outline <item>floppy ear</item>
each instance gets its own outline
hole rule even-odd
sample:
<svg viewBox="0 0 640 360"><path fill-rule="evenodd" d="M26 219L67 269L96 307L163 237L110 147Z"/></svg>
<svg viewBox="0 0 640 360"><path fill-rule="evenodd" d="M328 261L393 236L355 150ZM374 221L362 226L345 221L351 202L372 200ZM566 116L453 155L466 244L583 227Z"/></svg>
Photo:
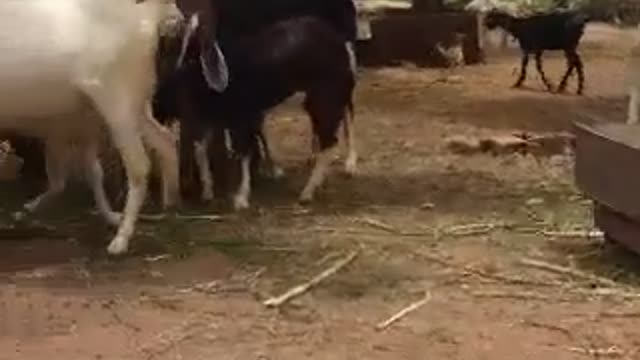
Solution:
<svg viewBox="0 0 640 360"><path fill-rule="evenodd" d="M186 54L191 38L197 33L200 38L200 53L199 57L203 75L209 87L218 92L223 92L227 88L229 81L229 73L227 63L224 55L221 50L215 37L205 30L208 26L201 26L200 21L200 17L198 13L191 14L191 16L183 35L180 54L175 67L179 68L183 65ZM214 37L214 39L209 39L209 37Z"/></svg>
<svg viewBox="0 0 640 360"><path fill-rule="evenodd" d="M220 93L225 91L229 83L229 73L227 63L225 57L220 48L217 41L213 41L212 46L205 46L200 55L200 60L203 74L210 88Z"/></svg>

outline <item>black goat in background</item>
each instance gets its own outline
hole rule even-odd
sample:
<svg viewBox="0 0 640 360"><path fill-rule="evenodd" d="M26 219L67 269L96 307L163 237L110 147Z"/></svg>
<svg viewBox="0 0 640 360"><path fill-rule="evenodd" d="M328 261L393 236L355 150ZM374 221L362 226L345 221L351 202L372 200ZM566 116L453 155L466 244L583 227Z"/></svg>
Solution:
<svg viewBox="0 0 640 360"><path fill-rule="evenodd" d="M491 30L497 27L502 28L518 39L522 53L522 59L520 76L513 87L520 87L526 78L526 70L529 59L529 55L534 54L537 68L542 80L549 91L553 91L553 86L546 77L542 67L542 55L545 50L563 50L567 61L567 69L558 87L558 92L563 92L566 88L568 80L574 69L578 72L578 85L577 94L582 94L584 86L584 66L577 50L580 41L584 33L584 29L589 19L587 15L579 11L571 10L566 10L520 18L515 17L504 12L494 11L488 13L485 19L485 26Z"/></svg>

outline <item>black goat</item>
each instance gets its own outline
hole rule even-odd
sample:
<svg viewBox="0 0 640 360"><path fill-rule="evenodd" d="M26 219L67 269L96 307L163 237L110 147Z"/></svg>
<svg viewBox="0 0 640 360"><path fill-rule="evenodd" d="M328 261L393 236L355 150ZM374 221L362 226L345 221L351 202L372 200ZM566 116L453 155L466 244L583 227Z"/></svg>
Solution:
<svg viewBox="0 0 640 360"><path fill-rule="evenodd" d="M353 113L352 95L355 84L355 76L351 62L351 56L344 42L344 38L326 22L314 17L300 17L281 21L263 28L258 33L240 36L221 44L229 66L230 81L225 91L221 93L211 89L204 78L199 48L193 38L186 38L187 44L183 65L176 69L174 65L177 58L181 56L183 36L165 36L161 41L158 53L158 68L159 80L153 103L154 116L158 118L178 117L197 136L200 149L208 147L209 138L207 130L214 126L221 126L229 131L233 149L241 161L241 183L233 200L236 209L249 207L251 146L256 136L261 137L265 113L297 92L305 93L304 108L311 118L313 133L317 140L318 152L312 173L300 197L301 201L311 201L316 188L322 184L336 144L338 128L343 124L349 152L344 166L349 173L355 171L357 157L353 142L354 136L352 127ZM202 160L201 150L196 150L196 159L200 166L204 197L208 180L202 171L207 172L208 162ZM266 140L262 136L265 152L269 153ZM189 34L190 23L183 32ZM346 114L348 121L342 122Z"/></svg>
<svg viewBox="0 0 640 360"><path fill-rule="evenodd" d="M204 74L209 86L219 92L224 90L228 84L229 79L224 56L220 50L218 44L231 41L240 36L248 36L256 33L265 27L279 21L296 17L307 16L317 17L331 24L343 38L348 47L353 68L355 68L355 55L353 45L357 37L357 12L354 0L180 0L176 0L176 4L185 17L198 22L197 36L199 41L201 58Z"/></svg>
<svg viewBox="0 0 640 360"><path fill-rule="evenodd" d="M546 14L539 14L524 18L517 18L506 13L498 11L492 11L485 17L485 24L488 29L493 29L497 27L501 27L518 39L520 47L523 53L520 76L513 87L520 87L526 78L526 70L530 54L534 54L537 68L545 85L549 91L553 91L552 86L545 75L542 66L542 55L544 50L563 50L567 60L567 69L558 87L558 92L564 92L567 82L574 69L578 72L578 86L577 93L582 95L584 84L584 73L583 64L576 50L583 35L585 26L589 19L587 15L578 11L559 11Z"/></svg>

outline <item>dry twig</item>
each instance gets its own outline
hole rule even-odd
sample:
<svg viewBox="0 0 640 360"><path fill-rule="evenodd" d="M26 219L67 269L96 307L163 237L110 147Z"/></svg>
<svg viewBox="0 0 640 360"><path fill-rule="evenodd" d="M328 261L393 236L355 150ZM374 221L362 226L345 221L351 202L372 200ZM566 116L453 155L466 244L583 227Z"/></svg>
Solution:
<svg viewBox="0 0 640 360"><path fill-rule="evenodd" d="M388 319L376 325L376 330L382 331L386 329L393 324L410 313L414 311L423 306L431 300L431 293L427 292L424 298L419 301L415 302L404 308L392 316Z"/></svg>
<svg viewBox="0 0 640 360"><path fill-rule="evenodd" d="M588 230L566 231L548 231L544 230L539 232L546 237L565 238L589 238L593 239L598 238L603 238L605 234L601 231L595 230Z"/></svg>
<svg viewBox="0 0 640 360"><path fill-rule="evenodd" d="M554 301L556 302L564 299L559 299L553 298L536 293L528 292L505 292L493 291L491 292L472 292L471 294L476 297L485 298L503 298L523 300Z"/></svg>
<svg viewBox="0 0 640 360"><path fill-rule="evenodd" d="M263 302L264 305L268 307L278 307L296 297L305 293L318 284L336 273L344 267L351 263L358 256L360 251L356 250L343 259L335 263L333 266L319 274L307 282L292 288L280 296L270 298Z"/></svg>
<svg viewBox="0 0 640 360"><path fill-rule="evenodd" d="M372 227L378 229L386 231L392 233L396 234L400 234L402 232L390 225L374 219L370 218L359 218L358 221L364 224Z"/></svg>
<svg viewBox="0 0 640 360"><path fill-rule="evenodd" d="M555 325L543 323L531 320L522 320L522 323L525 325L537 328L545 329L560 332L567 336L568 338L573 339L573 334L567 329L566 328Z"/></svg>
<svg viewBox="0 0 640 360"><path fill-rule="evenodd" d="M482 223L478 223L476 224L456 225L446 229L441 233L452 236L458 236L460 237L478 235L487 234L493 231L506 227L506 224Z"/></svg>
<svg viewBox="0 0 640 360"><path fill-rule="evenodd" d="M396 228L390 225L385 223L371 218L366 217L356 219L356 221L368 226L396 235L408 237L414 237L433 236L435 232L431 231L421 231L413 232L403 231ZM339 233L343 233L343 229L341 229Z"/></svg>
<svg viewBox="0 0 640 360"><path fill-rule="evenodd" d="M640 318L640 312L600 312L597 316L599 317L608 318Z"/></svg>
<svg viewBox="0 0 640 360"><path fill-rule="evenodd" d="M454 264L440 257L431 255L429 254L421 253L421 256L427 260L437 263L450 268L457 269L462 272L469 273L491 280L498 281L509 284L520 285L542 286L546 287L562 285L558 282L547 282L538 280L526 279L518 277L514 277L501 274L496 274L488 273L482 270L466 265L462 266Z"/></svg>
<svg viewBox="0 0 640 360"><path fill-rule="evenodd" d="M157 221L163 221L172 218L172 217L178 220L191 221L210 221L215 222L225 220L225 216L213 214L191 215L183 215L179 214L173 215L168 215L163 213L159 214L141 214L137 215L139 220L152 222ZM96 215L99 213L96 211L91 211L91 215Z"/></svg>
<svg viewBox="0 0 640 360"><path fill-rule="evenodd" d="M597 289L590 290L584 289L574 289L570 291L573 293L589 296L614 297L619 299L630 300L636 300L640 299L640 293L631 292L623 290L608 288L601 288Z"/></svg>
<svg viewBox="0 0 640 360"><path fill-rule="evenodd" d="M624 352L620 350L615 346L612 346L606 349L591 349L575 347L568 348L569 351L583 354L598 358L599 357L620 357L624 356Z"/></svg>
<svg viewBox="0 0 640 360"><path fill-rule="evenodd" d="M603 285L611 287L619 287L619 284L612 280L594 275L585 273L577 270L557 265L544 262L538 260L528 259L520 259L520 264L531 267L552 272L559 274L572 276L572 277L590 281Z"/></svg>

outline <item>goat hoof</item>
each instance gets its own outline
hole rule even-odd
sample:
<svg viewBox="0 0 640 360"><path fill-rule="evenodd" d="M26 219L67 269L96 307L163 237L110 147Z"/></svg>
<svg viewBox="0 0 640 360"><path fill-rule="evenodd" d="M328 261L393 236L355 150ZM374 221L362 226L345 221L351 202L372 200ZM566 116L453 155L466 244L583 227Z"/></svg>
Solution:
<svg viewBox="0 0 640 360"><path fill-rule="evenodd" d="M349 158L345 163L344 167L344 171L347 176L352 177L356 175L358 171L357 167L357 163L355 159L353 158Z"/></svg>
<svg viewBox="0 0 640 360"><path fill-rule="evenodd" d="M126 241L123 237L119 236L118 236L112 240L107 249L107 252L111 255L120 255L126 253L128 250L128 241Z"/></svg>
<svg viewBox="0 0 640 360"><path fill-rule="evenodd" d="M12 214L12 219L16 222L23 222L26 220L28 213L25 211L17 211L13 213Z"/></svg>
<svg viewBox="0 0 640 360"><path fill-rule="evenodd" d="M273 180L277 180L282 178L286 175L285 174L284 170L278 166L274 166L271 168L264 168L263 171L264 176L269 179Z"/></svg>
<svg viewBox="0 0 640 360"><path fill-rule="evenodd" d="M248 199L240 197L235 197L234 200L234 209L237 211L239 211L247 209L250 207Z"/></svg>
<svg viewBox="0 0 640 360"><path fill-rule="evenodd" d="M214 200L214 195L212 191L206 191L201 194L201 200L206 203L210 202Z"/></svg>
<svg viewBox="0 0 640 360"><path fill-rule="evenodd" d="M278 166L274 166L271 171L270 174L270 176L274 179L280 179L284 177L285 175L285 173L283 169Z"/></svg>
<svg viewBox="0 0 640 360"><path fill-rule="evenodd" d="M311 203L313 200L313 195L306 193L302 193L299 198L299 204L303 205L307 205Z"/></svg>
<svg viewBox="0 0 640 360"><path fill-rule="evenodd" d="M110 212L106 214L105 213L104 217L107 224L113 227L118 227L120 224L122 220L122 214L117 212Z"/></svg>

